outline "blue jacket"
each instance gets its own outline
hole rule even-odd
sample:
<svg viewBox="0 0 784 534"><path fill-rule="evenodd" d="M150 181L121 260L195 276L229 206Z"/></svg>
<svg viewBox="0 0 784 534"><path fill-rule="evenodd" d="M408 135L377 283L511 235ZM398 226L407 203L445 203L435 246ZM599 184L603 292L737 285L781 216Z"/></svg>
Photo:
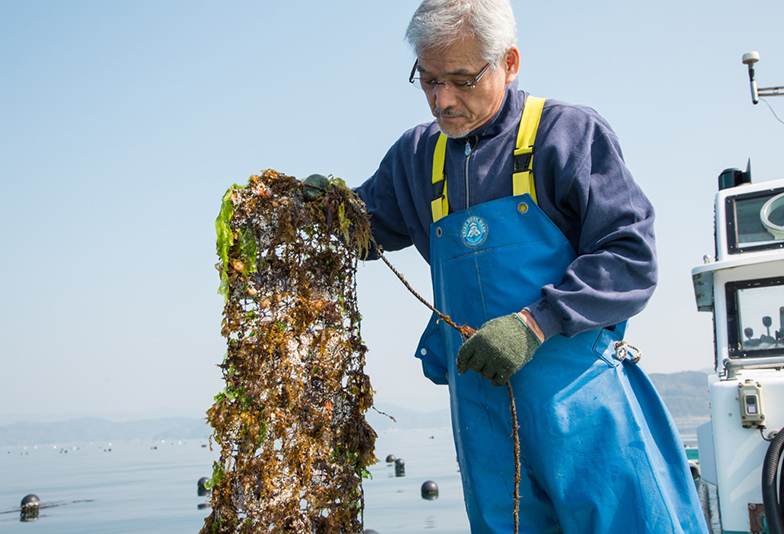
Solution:
<svg viewBox="0 0 784 534"><path fill-rule="evenodd" d="M547 339L557 334L572 336L584 331L609 326L629 318L643 309L655 288L657 277L653 224L654 209L625 166L617 137L607 122L592 109L547 99L536 136L533 166L538 204L570 242L577 255L559 284L542 287L540 301L520 303L520 309L527 308L542 328ZM375 174L356 190L369 209L375 240L386 251L398 250L413 244L429 263L429 229L432 219L430 202L434 197L431 181L434 149L440 132L435 121L409 130L390 148ZM445 170L451 212L512 195L512 156L526 94L513 82L507 86L502 106L496 116L463 139L448 139ZM466 157L466 143L470 143L470 155Z"/></svg>

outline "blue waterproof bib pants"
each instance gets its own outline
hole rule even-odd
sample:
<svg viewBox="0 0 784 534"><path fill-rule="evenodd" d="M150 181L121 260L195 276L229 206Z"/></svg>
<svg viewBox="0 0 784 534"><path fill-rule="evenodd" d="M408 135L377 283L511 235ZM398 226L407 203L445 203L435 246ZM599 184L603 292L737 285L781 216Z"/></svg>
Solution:
<svg viewBox="0 0 784 534"><path fill-rule="evenodd" d="M570 338L558 335L546 341L536 352L532 360L511 378L518 414L522 472L520 487L520 532L581 534L708 533L679 435L663 403L644 372L628 360L618 361L613 343L622 339L624 323L610 330L589 331ZM436 307L457 322L477 329L489 319L519 311L522 305L539 299L542 286L559 283L576 254L561 232L527 194L497 200L448 215L431 225L431 266ZM456 354L463 341L444 321L431 321L417 350L426 374L436 383L448 383L454 435L471 529L474 534L508 534L513 532L514 461L510 404L507 387L496 387L473 371L457 375Z"/></svg>

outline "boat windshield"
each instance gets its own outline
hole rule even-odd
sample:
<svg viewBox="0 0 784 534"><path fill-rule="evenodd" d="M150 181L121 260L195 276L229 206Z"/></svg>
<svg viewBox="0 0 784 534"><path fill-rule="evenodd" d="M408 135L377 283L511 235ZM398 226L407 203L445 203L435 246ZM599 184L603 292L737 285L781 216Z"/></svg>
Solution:
<svg viewBox="0 0 784 534"><path fill-rule="evenodd" d="M728 250L729 254L734 254L759 250L784 248L784 195L781 188L768 190L730 196L726 198Z"/></svg>
<svg viewBox="0 0 784 534"><path fill-rule="evenodd" d="M784 277L727 283L728 320L731 356L742 357L778 356L784 354Z"/></svg>

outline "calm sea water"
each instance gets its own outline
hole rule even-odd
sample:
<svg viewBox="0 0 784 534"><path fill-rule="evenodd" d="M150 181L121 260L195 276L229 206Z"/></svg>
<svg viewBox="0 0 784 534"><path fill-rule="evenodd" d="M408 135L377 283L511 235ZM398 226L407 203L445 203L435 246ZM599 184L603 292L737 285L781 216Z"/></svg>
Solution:
<svg viewBox="0 0 784 534"><path fill-rule="evenodd" d="M207 440L171 441L161 442L133 442L94 444L70 444L0 448L0 531L4 534L24 533L91 534L135 533L156 534L198 533L210 509L204 507L207 498L197 496L197 482L201 477L210 476L216 453L203 446ZM384 534L391 532L461 534L468 532L468 523L463 506L461 485L450 429L387 431L379 434L375 451L381 461L370 469L373 479L365 481L365 528ZM22 522L19 511L21 499L32 492L41 499L39 518L33 522ZM439 485L439 499L427 501L421 497L421 484L429 479ZM389 453L405 460L405 476L396 476L395 469L383 460Z"/></svg>

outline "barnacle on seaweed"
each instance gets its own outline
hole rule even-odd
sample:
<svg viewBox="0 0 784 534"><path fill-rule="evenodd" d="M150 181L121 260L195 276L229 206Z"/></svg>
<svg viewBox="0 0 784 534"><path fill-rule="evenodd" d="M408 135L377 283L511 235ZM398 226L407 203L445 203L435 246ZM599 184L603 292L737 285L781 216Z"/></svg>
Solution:
<svg viewBox="0 0 784 534"><path fill-rule="evenodd" d="M376 435L363 416L372 403L372 389L363 369L366 349L360 337L355 275L358 261L365 256L373 244L365 205L337 178L319 200L304 201L299 180L270 170L250 178L246 187L234 186L225 193L216 225L222 296L226 298L221 331L227 342L227 354L220 367L226 386L208 412L214 440L222 449L212 477L212 512L201 531L205 534L231 532L360 533L362 528L361 512L364 504L361 482L367 467L375 462L374 447Z"/></svg>

